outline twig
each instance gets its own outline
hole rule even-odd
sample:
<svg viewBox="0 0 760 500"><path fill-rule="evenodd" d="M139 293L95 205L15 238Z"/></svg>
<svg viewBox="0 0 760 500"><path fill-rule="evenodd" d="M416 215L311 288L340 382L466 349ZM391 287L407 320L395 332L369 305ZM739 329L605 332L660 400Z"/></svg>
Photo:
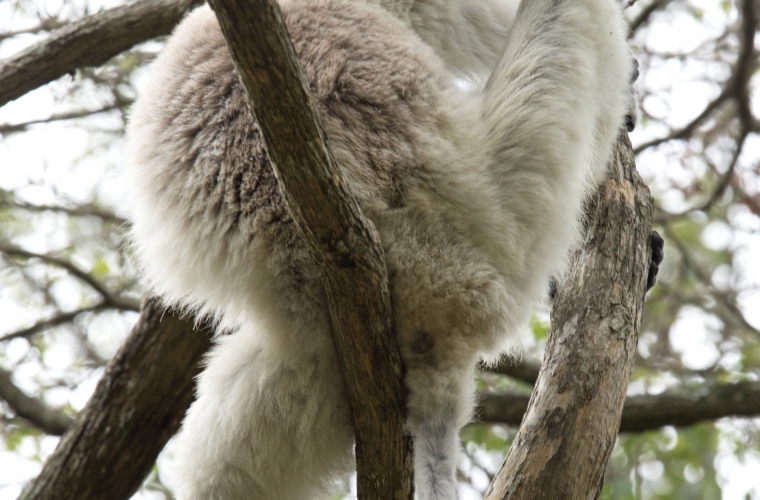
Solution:
<svg viewBox="0 0 760 500"><path fill-rule="evenodd" d="M49 123L60 121L82 118L113 110L119 108L115 105L109 105L97 110L80 110L56 114L46 119L34 120L22 123L14 124L0 124L0 134L6 135L12 133L24 131L30 126L33 125Z"/></svg>
<svg viewBox="0 0 760 500"><path fill-rule="evenodd" d="M16 256L24 258L35 258L41 260L46 263L55 265L64 269L87 284L103 298L104 304L116 308L126 310L139 311L139 303L134 300L114 296L105 286L86 272L76 266L68 260L46 254L35 253L7 243L0 243L0 252L4 253L10 256Z"/></svg>
<svg viewBox="0 0 760 500"><path fill-rule="evenodd" d="M36 34L45 31L50 31L58 29L67 24L67 21L62 21L56 16L44 20L38 25L31 28L16 30L5 31L0 34L0 41L17 36L25 34Z"/></svg>
<svg viewBox="0 0 760 500"><path fill-rule="evenodd" d="M0 205L5 205L33 212L42 212L47 211L64 213L70 216L81 217L86 217L91 216L100 218L111 222L118 226L124 226L129 224L128 220L118 216L108 210L89 205L84 205L73 207L68 207L60 205L39 205L22 202L13 201L7 202L0 201Z"/></svg>
<svg viewBox="0 0 760 500"><path fill-rule="evenodd" d="M100 303L87 307L68 312L64 312L47 319L38 322L29 327L4 335L0 339L0 343L8 341L15 338L28 337L47 329L67 323L72 321L81 314L108 309L114 307L107 305L104 301Z"/></svg>
<svg viewBox="0 0 760 500"><path fill-rule="evenodd" d="M730 298L714 289L711 284L712 281L710 275L698 265L686 247L665 224L664 229L669 241L675 245L682 257L685 267L690 270L699 281L710 287L713 292L711 295L718 303L731 312L745 329L757 335L760 335L760 331L747 322L741 310L732 298Z"/></svg>

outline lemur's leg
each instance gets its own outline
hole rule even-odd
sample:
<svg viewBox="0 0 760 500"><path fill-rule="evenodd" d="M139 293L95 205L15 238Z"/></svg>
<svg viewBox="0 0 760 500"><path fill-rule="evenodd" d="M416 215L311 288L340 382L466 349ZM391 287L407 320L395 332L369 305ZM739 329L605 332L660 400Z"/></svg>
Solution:
<svg viewBox="0 0 760 500"><path fill-rule="evenodd" d="M521 241L503 258L519 264L508 278L516 296L543 297L549 277L563 269L568 249L577 240L579 215L590 181L597 182L603 177L616 138L628 108L632 62L627 45L621 12L615 0L532 0L522 2L509 34L505 51L484 90L482 108L493 158L490 171L498 188L507 234L520 235Z"/></svg>
<svg viewBox="0 0 760 500"><path fill-rule="evenodd" d="M504 340L507 320L506 304L511 300L503 280L483 252L466 242L438 214L410 213L415 209L400 209L372 218L382 237L387 261L395 326L406 371L405 383L408 390L408 428L413 437L416 490L420 500L457 500L456 470L460 457L459 429L470 420L474 396L474 369L480 353L494 349L495 339Z"/></svg>
<svg viewBox="0 0 760 500"><path fill-rule="evenodd" d="M334 486L329 482L353 470L353 432L341 376L328 332L311 331L310 342L324 345L325 349L298 352L298 346L292 346L293 352L255 340L268 336L255 325L244 325L238 332L220 339L210 356L208 366L199 379L198 397L189 410L179 437L174 472L179 500L299 500L325 497Z"/></svg>

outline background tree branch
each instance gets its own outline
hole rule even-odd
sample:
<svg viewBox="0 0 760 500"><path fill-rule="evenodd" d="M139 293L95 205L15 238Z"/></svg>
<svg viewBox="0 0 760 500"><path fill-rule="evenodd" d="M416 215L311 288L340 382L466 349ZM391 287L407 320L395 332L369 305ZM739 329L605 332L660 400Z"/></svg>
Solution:
<svg viewBox="0 0 760 500"><path fill-rule="evenodd" d="M619 432L638 432L655 429L667 425L682 427L730 416L760 416L760 382L743 382L741 383L720 385L712 387L701 387L690 393L671 391L656 395L631 396L625 400ZM522 394L504 393L487 393L480 396L481 401L476 412L477 417L476 422L491 423L499 423L515 426L519 425L527 409L530 397Z"/></svg>
<svg viewBox="0 0 760 500"><path fill-rule="evenodd" d="M0 337L0 342L5 342L16 338L29 337L44 330L70 322L81 314L103 310L110 307L105 302L100 302L91 306L85 307L72 311L62 312L44 320L41 320L28 327L8 333Z"/></svg>
<svg viewBox="0 0 760 500"><path fill-rule="evenodd" d="M109 59L139 43L169 33L181 18L192 8L200 4L201 0L139 0L134 2L98 13L76 22L70 23L59 29L42 42L35 44L6 60L0 62L0 106L44 84L56 79L81 67L102 65Z"/></svg>
<svg viewBox="0 0 760 500"><path fill-rule="evenodd" d="M649 244L652 222L653 202L648 189L636 172L631 146L626 133L622 133L609 169L608 180L601 186L589 210L588 227L582 247L576 251L573 263L555 299L543 364L519 432L500 471L485 494L485 500L555 498L596 498L603 484L604 472L618 432L621 412L633 364L644 299L647 273L651 259Z"/></svg>
<svg viewBox="0 0 760 500"><path fill-rule="evenodd" d="M490 366L480 367L484 371L508 376L514 379L533 385L538 378L539 372L541 367L540 364L529 362L522 360L516 361L508 357L501 361L498 365L492 367Z"/></svg>
<svg viewBox="0 0 760 500"><path fill-rule="evenodd" d="M393 327L386 267L380 240L374 228L364 217L356 201L346 190L330 150L277 3L271 0L213 0L209 2L215 11L262 134L271 163L291 215L322 269L332 320L333 334L349 398L356 437L357 488L359 499L413 499L411 441L405 430L405 389L403 385L403 367Z"/></svg>
<svg viewBox="0 0 760 500"><path fill-rule="evenodd" d="M0 252L12 256L31 259L38 259L46 263L54 265L62 268L85 283L101 296L104 307L105 306L126 310L138 311L140 306L137 300L120 297L110 292L103 284L88 273L66 259L51 255L32 252L16 246L2 242L0 242Z"/></svg>
<svg viewBox="0 0 760 500"><path fill-rule="evenodd" d="M62 435L74 420L64 413L49 407L43 402L26 394L12 382L12 372L0 369L0 397L11 407L18 417L24 418L46 433L54 435Z"/></svg>
<svg viewBox="0 0 760 500"><path fill-rule="evenodd" d="M79 119L110 111L119 108L114 104L110 104L96 110L79 110L60 113L55 114L45 119L40 119L22 123L10 124L0 124L0 134L4 135L28 130L30 126L61 121Z"/></svg>

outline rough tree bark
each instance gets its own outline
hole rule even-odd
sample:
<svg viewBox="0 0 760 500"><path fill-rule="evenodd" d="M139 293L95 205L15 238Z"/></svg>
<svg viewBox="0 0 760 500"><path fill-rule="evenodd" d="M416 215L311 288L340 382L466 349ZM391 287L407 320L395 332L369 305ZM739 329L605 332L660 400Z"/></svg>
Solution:
<svg viewBox="0 0 760 500"><path fill-rule="evenodd" d="M519 432L500 471L485 494L485 500L551 499L595 499L603 483L604 472L618 432L622 408L635 355L651 252L649 245L652 224L653 202L648 189L638 175L627 134L622 133L608 171L608 178L589 207L588 224L584 240L558 292L552 312L552 321L542 367Z"/></svg>
<svg viewBox="0 0 760 500"><path fill-rule="evenodd" d="M186 410L194 397L194 378L200 371L200 360L210 346L212 334L209 328L194 329L192 320L174 315L159 302L152 299L144 305L137 323L125 343L108 365L91 399L62 438L53 454L46 462L41 473L30 483L21 495L20 500L127 500L136 491L155 462L156 457L170 437L177 431Z"/></svg>
<svg viewBox="0 0 760 500"><path fill-rule="evenodd" d="M201 4L203 0L142 0L104 11L69 24L57 30L48 38L23 50L16 55L0 63L0 106L44 84L82 67L102 65L109 59L139 43L169 33L181 18L194 6Z"/></svg>
<svg viewBox="0 0 760 500"><path fill-rule="evenodd" d="M209 0L218 19L255 116L260 126L268 154L290 213L322 269L330 309L334 339L349 397L356 438L357 487L359 499L404 500L413 498L411 438L405 433L405 389L403 385L403 367L393 326L385 261L378 234L364 217L356 201L346 189L334 161L277 3L272 0Z"/></svg>

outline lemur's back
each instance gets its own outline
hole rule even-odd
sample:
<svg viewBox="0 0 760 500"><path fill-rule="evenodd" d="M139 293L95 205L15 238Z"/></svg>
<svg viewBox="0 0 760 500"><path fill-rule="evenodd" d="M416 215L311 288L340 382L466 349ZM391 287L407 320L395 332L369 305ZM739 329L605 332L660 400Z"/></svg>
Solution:
<svg viewBox="0 0 760 500"><path fill-rule="evenodd" d="M198 285L203 275L224 275L234 282L247 274L229 258L243 257L253 240L260 239L280 249L299 245L294 226L286 210L262 144L260 132L246 104L244 93L214 15L207 7L194 12L177 31L156 64L150 87L143 93L133 113L130 130L134 182L145 199L136 202L136 230L151 237L136 236L139 251L147 254L148 276L161 276L157 281L171 297L208 301L195 292L209 289L209 285ZM348 1L312 0L286 3L281 7L334 153L352 192L364 203L384 208L404 205L403 180L413 174L420 160L418 138L434 127L441 85L447 85L436 56L400 22L378 8ZM203 259L184 250L193 245L208 246ZM155 233L166 233L168 226L182 232L156 240ZM197 277L186 277L188 264L197 270ZM195 236L195 242L186 241L189 234ZM223 290L218 302L225 303ZM159 214L163 220L151 222Z"/></svg>

